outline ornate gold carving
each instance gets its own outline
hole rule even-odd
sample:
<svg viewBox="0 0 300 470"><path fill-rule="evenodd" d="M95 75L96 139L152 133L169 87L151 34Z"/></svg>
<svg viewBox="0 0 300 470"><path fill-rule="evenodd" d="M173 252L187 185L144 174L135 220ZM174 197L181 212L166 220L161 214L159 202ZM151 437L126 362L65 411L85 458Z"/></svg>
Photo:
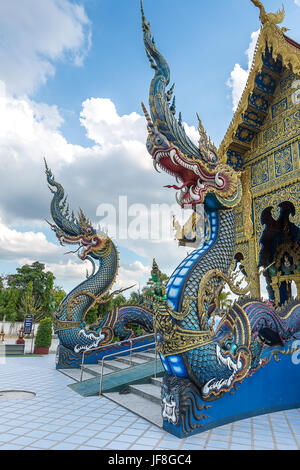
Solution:
<svg viewBox="0 0 300 470"><path fill-rule="evenodd" d="M62 321L55 318L53 321L53 326L55 334L58 330L59 331L72 328L80 328L81 326L81 322L71 321Z"/></svg>
<svg viewBox="0 0 300 470"><path fill-rule="evenodd" d="M299 299L300 292L299 288L300 284L300 274L284 275L280 275L278 272L278 274L272 277L271 280L271 286L274 291L275 299L275 304L278 306L280 303L280 290L279 290L282 283L285 282L290 283L288 282L294 281L296 285L297 291L297 297L295 298ZM292 313L290 312L286 318Z"/></svg>
<svg viewBox="0 0 300 470"><path fill-rule="evenodd" d="M253 165L252 166L251 171L252 169L252 186L256 186L264 184L268 182L269 180L269 176L268 161L269 160L265 159L259 161Z"/></svg>
<svg viewBox="0 0 300 470"><path fill-rule="evenodd" d="M250 189L250 185L251 177L250 168L247 168L243 173L242 180L243 196L242 201L244 228L244 235L246 239L251 238L253 233L252 210L252 194Z"/></svg>
<svg viewBox="0 0 300 470"><path fill-rule="evenodd" d="M281 10L279 10L275 13L266 13L266 11L261 1L259 0L251 0L254 5L259 8L260 12L260 20L262 24L270 23L273 24L278 24L282 23L285 17L285 12L284 5Z"/></svg>
<svg viewBox="0 0 300 470"><path fill-rule="evenodd" d="M176 230L175 237L178 241L180 246L185 246L190 244L193 245L197 241L204 241L204 226L205 222L203 213L199 213L194 211L185 224L182 227L173 215L173 228Z"/></svg>
<svg viewBox="0 0 300 470"><path fill-rule="evenodd" d="M132 286L114 291L104 298L107 293L107 290L99 295L95 295L89 291L81 291L74 294L70 300L67 307L67 318L70 319L72 318L72 314L71 309L72 309L82 302L81 296L85 297L86 296L92 298L93 300L92 304L90 305L85 314L86 315L88 311L96 305L99 305L107 303L115 296L135 286L136 285L132 285Z"/></svg>
<svg viewBox="0 0 300 470"><path fill-rule="evenodd" d="M250 292L252 297L259 298L260 296L260 288L259 275L257 267L257 262L255 256L254 241L252 237L250 240L243 241L242 243L237 243L235 251L235 257L238 253L242 255L242 259L239 261L243 266L247 276L247 280L250 286ZM233 271L235 267L235 263L231 267L231 271ZM249 273L252 275L249 277Z"/></svg>
<svg viewBox="0 0 300 470"><path fill-rule="evenodd" d="M205 302L210 304L219 292L220 288L215 293L216 285L222 283L227 284L232 292L237 295L244 295L250 292L250 284L248 280L246 287L242 288L241 285L244 280L243 278L235 284L234 282L239 274L238 272L234 274L231 272L227 275L223 273L220 269L214 269L209 271L204 275L199 284L198 291L198 298L197 296L199 318L200 322L200 328L204 329L206 326L206 312L204 308ZM245 279L251 278L251 274Z"/></svg>
<svg viewBox="0 0 300 470"><path fill-rule="evenodd" d="M154 305L154 322L153 320L154 331L156 335L157 347L158 351L164 356L166 356L183 353L188 351L208 344L213 341L211 332L209 331L186 330L178 326L171 318L174 317L174 313L166 303L161 302Z"/></svg>
<svg viewBox="0 0 300 470"><path fill-rule="evenodd" d="M217 149L209 136L209 139L205 130L201 120L198 114L197 113L198 124L199 138L200 136L199 140L198 145L199 143L199 149L201 153L206 154L211 152L211 149L217 156L218 152Z"/></svg>
<svg viewBox="0 0 300 470"><path fill-rule="evenodd" d="M291 67L295 75L300 74L300 50L290 43L284 34L284 31L277 26L274 21L269 20L264 22L258 39L252 64L247 83L240 100L239 104L218 151L218 153L225 162L227 157L227 152L232 142L239 125L243 122L243 115L246 111L248 107L248 99L254 88L255 81L257 74L262 71L263 64L262 57L265 52L266 44L268 45L269 49L272 48L272 54L274 58L280 57L284 66ZM271 14L266 15L270 18Z"/></svg>

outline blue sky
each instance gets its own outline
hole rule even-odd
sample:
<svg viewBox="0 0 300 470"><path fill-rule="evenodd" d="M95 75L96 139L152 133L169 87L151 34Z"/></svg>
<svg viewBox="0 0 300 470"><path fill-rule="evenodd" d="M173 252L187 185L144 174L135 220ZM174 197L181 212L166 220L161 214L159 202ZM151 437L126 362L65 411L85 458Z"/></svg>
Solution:
<svg viewBox="0 0 300 470"><path fill-rule="evenodd" d="M247 68L247 59L245 52L248 47L251 33L259 28L258 10L251 4L250 0L217 0L213 2L206 2L199 0L144 0L145 17L150 20L153 33L159 46L171 68L171 80L175 81L175 90L178 110L183 111L183 116L189 124L196 124L196 111L201 115L212 138L219 143L225 133L232 116L231 94L226 83L233 67L236 62ZM55 76L47 81L46 85L40 88L35 96L38 101L59 105L66 122L63 131L75 143L89 145L85 138L84 129L80 128L78 118L82 102L89 96L107 96L116 104L118 112L122 115L135 111L140 113L140 101L147 101L148 84L152 74L145 55L141 32L139 0L86 0L81 3L91 21L92 35L92 46L84 62L84 66L75 68L69 62L57 63ZM289 26L292 37L300 41L299 18L299 9L293 0L285 1L286 13L285 24ZM281 0L265 0L264 4L268 11L275 11L282 6ZM69 117L68 113L74 113L73 119Z"/></svg>
<svg viewBox="0 0 300 470"><path fill-rule="evenodd" d="M142 36L139 0L12 0L0 4L0 58L2 66L0 72L0 155L2 166L0 177L0 273L10 273L26 262L41 261L55 273L57 283L69 291L85 275L85 268L75 256L62 254L69 249L61 248L43 219L50 217L49 207L51 196L45 181L43 161L45 155L54 174L67 190L71 207L75 210L80 206L95 223L100 221L96 210L102 202L118 206L118 195L127 195L129 205L140 203L146 207L164 202L171 205L175 201L173 193L162 187L171 182L166 175L156 175L145 148L146 128L140 101L147 103L149 86L153 73L145 54ZM259 27L259 12L249 0L217 0L210 2L195 0L144 0L144 10L157 44L171 67L171 81L175 83L177 111L181 111L191 136L196 134L197 112L213 141L219 145L233 115L233 96L238 97L244 83ZM143 285L148 278L153 256L165 272L170 274L186 253L174 240L121 240L116 237L120 253L119 285L124 287L133 283ZM290 28L288 35L300 43L300 0L285 0L286 13L284 25ZM266 11L274 11L281 7L281 0L264 0Z"/></svg>

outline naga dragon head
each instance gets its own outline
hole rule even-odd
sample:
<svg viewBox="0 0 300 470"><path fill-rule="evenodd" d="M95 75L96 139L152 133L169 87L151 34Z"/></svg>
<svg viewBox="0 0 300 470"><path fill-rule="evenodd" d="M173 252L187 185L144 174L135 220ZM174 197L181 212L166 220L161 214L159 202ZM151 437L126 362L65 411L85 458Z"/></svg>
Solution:
<svg viewBox="0 0 300 470"><path fill-rule="evenodd" d="M150 23L146 22L142 6L141 4L143 36L146 52L152 68L156 71L151 83L149 96L150 114L142 103L142 107L147 120L148 137L146 147L152 157L154 166L157 171L161 169L176 178L178 185L166 186L173 188L178 191L176 198L181 207L194 207L198 204L205 204L207 209L232 208L239 202L241 197L241 186L238 173L229 165L219 162L218 153L216 148L208 137L199 118L199 147L195 145L186 134L182 121L181 112L178 121L175 117L175 97L171 103L174 88L174 84L168 91L166 89L170 81L170 69L165 59L157 49L150 28Z"/></svg>
<svg viewBox="0 0 300 470"><path fill-rule="evenodd" d="M59 241L62 246L66 244L80 246L72 253L77 253L79 258L82 260L89 258L97 259L105 257L109 253L111 241L109 237L103 234L98 234L81 209L80 209L77 217L75 217L73 212L69 214L69 205L66 205L66 199L62 185L56 182L54 177L51 171L48 167L45 160L47 181L48 181L50 190L53 194L53 198L51 202L51 213L54 225L47 221L55 233Z"/></svg>

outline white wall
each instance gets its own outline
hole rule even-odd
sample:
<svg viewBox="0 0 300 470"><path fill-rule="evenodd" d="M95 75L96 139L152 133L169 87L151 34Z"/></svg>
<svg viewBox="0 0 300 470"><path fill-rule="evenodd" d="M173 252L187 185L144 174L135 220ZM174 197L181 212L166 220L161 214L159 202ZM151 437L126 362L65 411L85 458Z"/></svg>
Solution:
<svg viewBox="0 0 300 470"><path fill-rule="evenodd" d="M20 328L23 326L24 326L24 322L16 322L14 323L3 321L0 320L0 332L1 332L3 328L5 335L16 336L18 336ZM34 329L35 334L36 334L38 327L39 323L36 323Z"/></svg>

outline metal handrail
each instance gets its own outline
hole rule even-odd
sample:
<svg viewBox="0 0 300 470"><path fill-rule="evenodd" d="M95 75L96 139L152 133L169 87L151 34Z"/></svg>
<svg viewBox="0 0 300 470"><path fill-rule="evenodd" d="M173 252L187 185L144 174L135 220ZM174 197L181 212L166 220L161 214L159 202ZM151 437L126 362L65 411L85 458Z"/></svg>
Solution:
<svg viewBox="0 0 300 470"><path fill-rule="evenodd" d="M87 350L84 351L82 355L81 368L80 366L81 371L80 376L80 382L82 381L83 373L83 367L85 355L85 353L87 353L98 350L98 351L107 347L108 346L116 345L119 346L123 344L124 343L130 343L130 360L132 364L132 352L131 354L132 348L132 342L133 340L137 340L156 335L153 333L145 335L136 337L118 342L108 344L95 348ZM121 352L117 353L121 355ZM123 350L122 353L124 352Z"/></svg>
<svg viewBox="0 0 300 470"><path fill-rule="evenodd" d="M83 371L83 367L85 355L85 353L94 351L100 349L98 348L92 348L94 349L86 350L84 351L82 355L81 368L80 366L81 371L80 376L80 382L82 381Z"/></svg>
<svg viewBox="0 0 300 470"><path fill-rule="evenodd" d="M101 362L101 372L100 379L99 396L103 395L102 394L103 373L104 365L104 361L106 358L119 355L124 354L124 351L116 353L115 353L103 356ZM157 367L157 351L156 342L152 342L154 343L150 343L147 345L142 345L131 349L131 351L134 350L140 349L149 346L155 345L155 352L154 371L154 376L156 379Z"/></svg>
<svg viewBox="0 0 300 470"><path fill-rule="evenodd" d="M98 348L96 349L100 350L106 348L107 346L118 345L118 346L122 344L130 341L130 339L125 339L127 340L118 341L120 342L111 343L101 346ZM149 334L141 336L137 336L131 339L132 340L137 340L148 337L156 335L155 334L154 332Z"/></svg>

